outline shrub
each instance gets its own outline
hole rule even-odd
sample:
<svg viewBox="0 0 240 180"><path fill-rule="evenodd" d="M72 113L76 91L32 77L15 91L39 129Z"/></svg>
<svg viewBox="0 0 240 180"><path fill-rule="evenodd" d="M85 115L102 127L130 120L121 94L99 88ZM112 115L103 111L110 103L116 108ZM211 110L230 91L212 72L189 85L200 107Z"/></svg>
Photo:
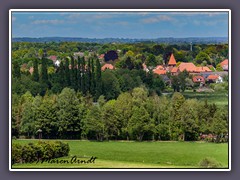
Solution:
<svg viewBox="0 0 240 180"><path fill-rule="evenodd" d="M207 158L202 159L199 164L200 167L205 168L218 168L222 167L222 164L216 161L215 159L207 157Z"/></svg>
<svg viewBox="0 0 240 180"><path fill-rule="evenodd" d="M32 162L44 159L51 159L66 156L68 156L70 149L68 144L60 141L47 141L49 142L43 141L39 141L38 143L32 144L34 143L29 143L25 145L21 145L17 143L13 143L12 148L12 164L19 163L32 163Z"/></svg>
<svg viewBox="0 0 240 180"><path fill-rule="evenodd" d="M22 159L21 160L22 152L22 146L19 144L14 143L12 146L12 164L19 163L20 163Z"/></svg>

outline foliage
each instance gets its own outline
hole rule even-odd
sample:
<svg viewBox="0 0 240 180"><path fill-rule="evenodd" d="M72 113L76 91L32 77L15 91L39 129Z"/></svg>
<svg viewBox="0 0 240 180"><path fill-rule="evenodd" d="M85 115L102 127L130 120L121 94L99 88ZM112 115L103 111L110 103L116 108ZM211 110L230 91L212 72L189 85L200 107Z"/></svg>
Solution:
<svg viewBox="0 0 240 180"><path fill-rule="evenodd" d="M49 142L44 141L40 141L37 143L30 143L23 145L22 145L18 143L13 143L12 146L12 165L18 163L31 163L36 161L49 160L56 158L67 156L68 156L70 149L68 143L63 142L59 141L47 141Z"/></svg>

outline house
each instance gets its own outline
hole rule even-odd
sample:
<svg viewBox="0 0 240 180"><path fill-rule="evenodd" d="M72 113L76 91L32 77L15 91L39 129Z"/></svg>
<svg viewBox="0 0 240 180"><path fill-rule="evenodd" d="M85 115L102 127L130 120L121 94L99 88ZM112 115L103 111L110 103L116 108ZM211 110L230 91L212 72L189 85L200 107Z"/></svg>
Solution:
<svg viewBox="0 0 240 180"><path fill-rule="evenodd" d="M177 67L173 67L170 72L171 72L171 75L178 75L179 71L179 68Z"/></svg>
<svg viewBox="0 0 240 180"><path fill-rule="evenodd" d="M149 72L149 70L146 64L144 62L142 65L144 71Z"/></svg>
<svg viewBox="0 0 240 180"><path fill-rule="evenodd" d="M34 69L33 67L30 67L29 72L32 76Z"/></svg>
<svg viewBox="0 0 240 180"><path fill-rule="evenodd" d="M52 60L54 62L58 61L57 60L57 56L53 55L49 56L48 59Z"/></svg>
<svg viewBox="0 0 240 180"><path fill-rule="evenodd" d="M58 60L57 59L54 63L55 66L58 67L60 66L60 61Z"/></svg>
<svg viewBox="0 0 240 180"><path fill-rule="evenodd" d="M192 79L194 83L203 83L204 85L205 81L205 80L203 76L201 76L197 75L199 76L194 76Z"/></svg>
<svg viewBox="0 0 240 180"><path fill-rule="evenodd" d="M105 69L109 69L112 70L116 68L111 64L107 64L109 63L106 64L101 67L102 72L103 71L107 70Z"/></svg>
<svg viewBox="0 0 240 180"><path fill-rule="evenodd" d="M165 75L167 71L168 70L162 69L155 69L154 68L153 73L160 75Z"/></svg>
<svg viewBox="0 0 240 180"><path fill-rule="evenodd" d="M222 77L218 75L211 74L207 77L207 81L210 83L214 83L212 82L218 83L222 83L223 82L223 78Z"/></svg>
<svg viewBox="0 0 240 180"><path fill-rule="evenodd" d="M103 59L104 59L105 54L101 54L97 57L102 60Z"/></svg>
<svg viewBox="0 0 240 180"><path fill-rule="evenodd" d="M185 70L190 73L192 72L192 73L196 72L196 66L192 63L188 63L182 62L178 67L179 71L182 72Z"/></svg>
<svg viewBox="0 0 240 180"><path fill-rule="evenodd" d="M204 66L202 67L196 67L195 72L198 73L206 72L210 72L212 71L208 68L210 67Z"/></svg>
<svg viewBox="0 0 240 180"><path fill-rule="evenodd" d="M223 60L220 64L224 71L228 71L228 59L224 59L226 60Z"/></svg>
<svg viewBox="0 0 240 180"><path fill-rule="evenodd" d="M198 73L209 72L213 72L208 68L210 67L204 66L197 67L192 63L186 63L182 62L179 66L178 69L179 67L180 72L184 71L185 70L190 73Z"/></svg>

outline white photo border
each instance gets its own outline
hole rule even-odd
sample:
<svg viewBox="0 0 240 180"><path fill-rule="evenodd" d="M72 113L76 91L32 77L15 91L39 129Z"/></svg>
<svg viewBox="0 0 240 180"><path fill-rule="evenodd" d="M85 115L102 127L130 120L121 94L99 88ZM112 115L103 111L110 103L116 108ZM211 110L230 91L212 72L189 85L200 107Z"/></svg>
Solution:
<svg viewBox="0 0 240 180"><path fill-rule="evenodd" d="M231 171L231 63L231 9L10 9L9 12L9 171ZM224 169L214 169L190 168L186 169L172 168L171 169L165 168L156 168L152 169L146 168L138 168L140 169L132 168L127 169L121 168L112 169L110 168L104 168L84 169L79 168L69 169L70 168L62 169L53 169L48 168L44 169L38 168L40 169L27 169L29 168L20 169L12 168L11 157L12 138L11 135L11 111L12 89L11 85L12 81L11 77L12 75L12 65L11 61L12 57L12 15L13 12L228 12L228 37L229 59L229 69L228 73L229 77L229 90L228 100L229 120L228 124L229 130L228 153L228 168Z"/></svg>

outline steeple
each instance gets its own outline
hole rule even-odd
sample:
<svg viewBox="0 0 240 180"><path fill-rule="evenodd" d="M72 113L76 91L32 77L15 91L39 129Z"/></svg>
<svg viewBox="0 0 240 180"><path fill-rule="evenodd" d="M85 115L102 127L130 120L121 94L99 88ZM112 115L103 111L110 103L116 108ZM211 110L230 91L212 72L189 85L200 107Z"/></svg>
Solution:
<svg viewBox="0 0 240 180"><path fill-rule="evenodd" d="M169 60L168 65L169 66L176 66L176 61L174 56L173 53L172 53Z"/></svg>

